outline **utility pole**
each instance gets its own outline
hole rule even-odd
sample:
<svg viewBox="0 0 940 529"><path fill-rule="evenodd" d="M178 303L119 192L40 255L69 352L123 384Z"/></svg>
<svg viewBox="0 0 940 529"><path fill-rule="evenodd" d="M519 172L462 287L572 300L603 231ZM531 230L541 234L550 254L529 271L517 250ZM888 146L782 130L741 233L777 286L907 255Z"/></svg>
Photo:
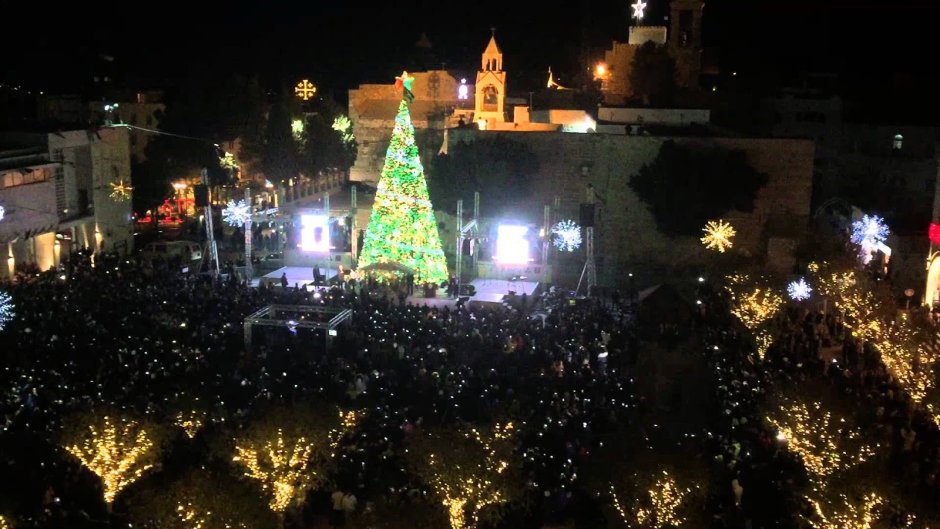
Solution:
<svg viewBox="0 0 940 529"><path fill-rule="evenodd" d="M214 236L214 232L212 210L210 193L208 193L209 186L209 182L206 168L203 168L201 173L203 185L207 187L207 203L205 210L207 236L208 248L211 262L210 265L213 277L217 277L220 272L220 267L216 242Z"/></svg>

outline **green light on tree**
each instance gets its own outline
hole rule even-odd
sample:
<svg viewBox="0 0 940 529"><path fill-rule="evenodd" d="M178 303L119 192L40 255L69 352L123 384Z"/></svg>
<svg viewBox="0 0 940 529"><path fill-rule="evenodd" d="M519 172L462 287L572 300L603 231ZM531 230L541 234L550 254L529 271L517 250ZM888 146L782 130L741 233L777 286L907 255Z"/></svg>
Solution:
<svg viewBox="0 0 940 529"><path fill-rule="evenodd" d="M377 190L359 261L360 268L374 263L393 262L398 263L413 269L419 282L439 282L447 280L448 274L440 237L429 196L423 167L420 160L406 98L400 105ZM409 91L405 82L406 96Z"/></svg>

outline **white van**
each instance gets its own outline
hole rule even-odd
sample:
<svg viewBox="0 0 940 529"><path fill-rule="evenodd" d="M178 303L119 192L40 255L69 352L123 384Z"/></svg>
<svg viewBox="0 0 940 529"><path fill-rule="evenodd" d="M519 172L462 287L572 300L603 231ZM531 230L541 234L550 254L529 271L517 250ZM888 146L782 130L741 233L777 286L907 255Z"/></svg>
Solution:
<svg viewBox="0 0 940 529"><path fill-rule="evenodd" d="M141 257L147 259L160 258L169 259L178 256L182 258L182 263L191 265L198 263L202 258L202 252L201 248L197 243L189 241L162 241L149 243L141 252Z"/></svg>

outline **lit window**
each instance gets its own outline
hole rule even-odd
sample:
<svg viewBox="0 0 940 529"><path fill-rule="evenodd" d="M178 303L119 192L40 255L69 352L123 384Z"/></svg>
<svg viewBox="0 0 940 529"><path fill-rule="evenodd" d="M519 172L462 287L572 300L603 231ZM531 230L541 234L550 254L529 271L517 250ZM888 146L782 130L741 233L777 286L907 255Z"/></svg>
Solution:
<svg viewBox="0 0 940 529"><path fill-rule="evenodd" d="M903 135L899 134L896 134L893 139L893 143L892 146L893 150L901 150L903 146Z"/></svg>

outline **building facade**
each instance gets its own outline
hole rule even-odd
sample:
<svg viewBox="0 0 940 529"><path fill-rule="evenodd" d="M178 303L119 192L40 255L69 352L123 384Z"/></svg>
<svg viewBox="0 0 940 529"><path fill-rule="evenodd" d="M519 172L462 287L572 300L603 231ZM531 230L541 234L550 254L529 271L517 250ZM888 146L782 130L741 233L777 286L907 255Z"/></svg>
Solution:
<svg viewBox="0 0 940 529"><path fill-rule="evenodd" d="M43 271L58 266L73 252L86 248L96 251L115 251L126 253L133 249L133 230L131 214L131 195L112 195L116 184L122 183L131 188L129 131L122 128L107 128L96 131L79 130L46 134L24 133L4 133L0 138L0 145L10 145L14 147L0 149L0 207L4 207L4 216L0 223L0 255L5 261L0 268L0 278L10 278L18 271L35 267Z"/></svg>

